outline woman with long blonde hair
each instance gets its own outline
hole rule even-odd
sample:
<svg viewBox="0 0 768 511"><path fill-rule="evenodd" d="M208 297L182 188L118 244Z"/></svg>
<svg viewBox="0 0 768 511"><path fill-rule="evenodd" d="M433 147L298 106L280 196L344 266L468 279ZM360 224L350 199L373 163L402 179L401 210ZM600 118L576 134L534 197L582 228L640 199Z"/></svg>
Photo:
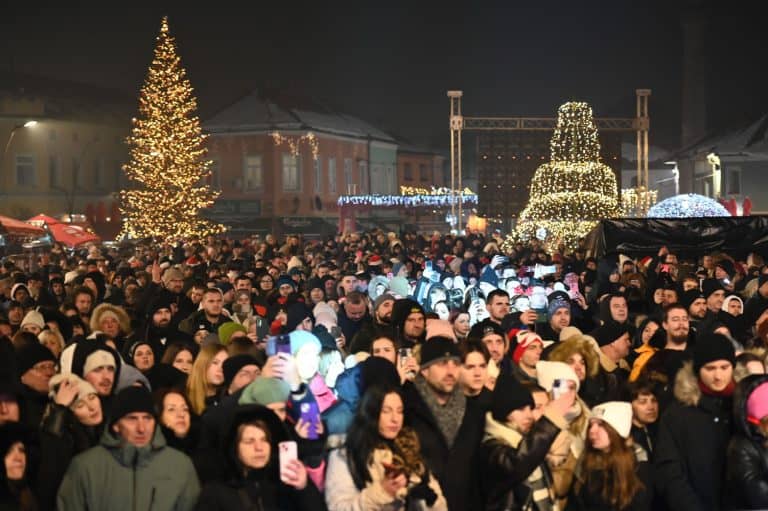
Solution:
<svg viewBox="0 0 768 511"><path fill-rule="evenodd" d="M202 347L192 366L186 386L187 394L195 414L202 415L207 407L216 405L219 391L224 380L223 369L223 363L228 357L227 348L220 344L209 344Z"/></svg>

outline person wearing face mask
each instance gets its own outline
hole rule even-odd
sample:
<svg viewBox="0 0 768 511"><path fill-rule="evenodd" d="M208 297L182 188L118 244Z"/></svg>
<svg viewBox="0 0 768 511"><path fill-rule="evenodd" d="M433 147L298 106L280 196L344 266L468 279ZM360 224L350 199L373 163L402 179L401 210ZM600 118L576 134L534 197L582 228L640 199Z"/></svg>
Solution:
<svg viewBox="0 0 768 511"><path fill-rule="evenodd" d="M325 498L329 509L336 511L365 511L411 509L418 505L418 509L443 510L449 509L437 481L426 467L419 451L418 437L412 429L404 426L404 405L400 392L397 388L384 385L375 385L367 390L347 434L345 445L332 451L329 456Z"/></svg>
<svg viewBox="0 0 768 511"><path fill-rule="evenodd" d="M632 412L632 407L628 402L610 401L601 404L592 409L585 452L577 468L577 475L567 509L590 511L646 511L651 509L652 491L653 487L649 469L647 455L642 448L632 443L630 435Z"/></svg>
<svg viewBox="0 0 768 511"><path fill-rule="evenodd" d="M654 454L656 486L668 509L685 509L718 510L723 507L725 468L725 452L731 433L732 397L735 386L733 379L733 368L735 364L735 355L733 346L729 339L720 334L709 334L698 339L693 349L693 361L685 362L676 379L674 390L676 401L667 408L660 421L657 445Z"/></svg>
<svg viewBox="0 0 768 511"><path fill-rule="evenodd" d="M303 463L296 458L281 467L278 454L280 442L287 440L286 431L275 413L266 407L255 405L241 407L234 416L222 447L225 477L220 481L210 482L203 488L195 509L202 511L228 510L299 511L319 511L325 509L324 499L307 475L307 471Z"/></svg>
<svg viewBox="0 0 768 511"><path fill-rule="evenodd" d="M45 508L53 508L55 504L56 492L66 470L74 456L98 444L101 435L104 429L104 415L99 397L95 388L88 382L73 374L57 374L50 380L50 402L42 424L41 441L42 456L47 461L42 466L39 474L38 495L41 505Z"/></svg>

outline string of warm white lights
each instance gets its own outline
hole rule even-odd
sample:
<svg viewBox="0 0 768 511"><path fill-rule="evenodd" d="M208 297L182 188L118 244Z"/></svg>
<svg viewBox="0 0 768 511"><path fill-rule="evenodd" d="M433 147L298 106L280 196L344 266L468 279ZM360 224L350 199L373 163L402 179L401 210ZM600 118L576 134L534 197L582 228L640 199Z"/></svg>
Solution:
<svg viewBox="0 0 768 511"><path fill-rule="evenodd" d="M284 144L288 145L290 152L293 156L299 156L300 152L300 145L303 143L307 144L310 148L314 160L317 160L319 153L319 143L317 138L311 131L305 134L297 137L283 135L276 131L270 134L273 139L273 141L277 146Z"/></svg>
<svg viewBox="0 0 768 511"><path fill-rule="evenodd" d="M132 189L120 191L123 223L121 235L137 238L150 237L168 240L219 233L224 230L224 226L207 221L199 216L200 210L212 206L218 194L202 183L210 174L211 161L206 159L205 136L202 132L199 119L195 114L197 106L191 87L176 51L175 39L170 35L167 18L163 17L151 66L139 97L139 118L134 118L132 131L127 141L130 147L130 161L122 168L134 185Z"/></svg>
<svg viewBox="0 0 768 511"><path fill-rule="evenodd" d="M572 247L595 227L600 219L617 216L619 212L616 178L611 168L600 162L600 146L597 136L597 131L589 105L581 102L569 102L559 107L557 125L550 144L551 160L537 169L531 182L529 203L520 215L516 232L505 240L505 248L511 249L515 242L536 237L543 240L549 245L563 244Z"/></svg>
<svg viewBox="0 0 768 511"><path fill-rule="evenodd" d="M643 187L637 188L621 189L621 205L623 216L630 217L644 216L646 211L657 202L658 190L647 190Z"/></svg>

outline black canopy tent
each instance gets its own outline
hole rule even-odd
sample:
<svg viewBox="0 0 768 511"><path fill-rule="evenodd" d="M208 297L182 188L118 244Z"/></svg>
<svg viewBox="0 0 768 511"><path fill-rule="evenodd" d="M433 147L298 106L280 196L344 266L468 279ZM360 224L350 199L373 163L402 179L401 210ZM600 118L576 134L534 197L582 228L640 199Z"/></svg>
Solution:
<svg viewBox="0 0 768 511"><path fill-rule="evenodd" d="M662 246L667 246L671 252L687 258L699 256L703 254L721 251L737 257L744 257L752 251L768 257L768 216L748 216L746 217L710 217L673 219L657 218L632 218L603 220L586 238L586 248L590 256L600 257L614 252L634 256L655 255Z"/></svg>

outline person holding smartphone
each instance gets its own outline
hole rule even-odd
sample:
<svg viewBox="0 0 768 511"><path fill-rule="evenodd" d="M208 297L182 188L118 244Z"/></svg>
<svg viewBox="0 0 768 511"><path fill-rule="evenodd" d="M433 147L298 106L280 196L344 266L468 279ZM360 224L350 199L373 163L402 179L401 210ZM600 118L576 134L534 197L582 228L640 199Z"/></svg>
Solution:
<svg viewBox="0 0 768 511"><path fill-rule="evenodd" d="M239 409L234 417L223 445L222 471L227 476L219 480L210 482L204 486L195 509L209 511L266 509L283 510L320 511L326 509L322 495L308 477L306 468L296 455L296 443L288 441L287 432L277 415L271 409L258 405L248 405Z"/></svg>
<svg viewBox="0 0 768 511"><path fill-rule="evenodd" d="M413 430L404 426L404 405L400 390L395 387L384 385L374 385L366 391L347 435L345 445L333 450L329 453L325 498L329 510L340 511L369 511L399 509L414 509L447 510L447 504L438 482L426 467L421 455L418 437Z"/></svg>

